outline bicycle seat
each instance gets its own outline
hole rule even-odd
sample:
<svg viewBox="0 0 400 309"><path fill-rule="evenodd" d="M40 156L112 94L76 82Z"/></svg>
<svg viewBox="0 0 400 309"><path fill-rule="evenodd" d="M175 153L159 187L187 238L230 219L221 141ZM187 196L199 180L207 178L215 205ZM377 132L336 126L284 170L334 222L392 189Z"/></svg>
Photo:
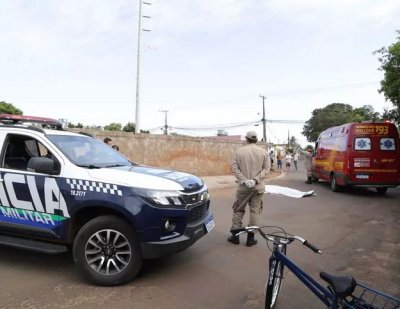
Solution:
<svg viewBox="0 0 400 309"><path fill-rule="evenodd" d="M320 277L325 281L330 284L333 290L334 294L340 298L344 298L352 294L354 291L357 284L355 279L351 276L334 276L329 274L325 272L321 272Z"/></svg>

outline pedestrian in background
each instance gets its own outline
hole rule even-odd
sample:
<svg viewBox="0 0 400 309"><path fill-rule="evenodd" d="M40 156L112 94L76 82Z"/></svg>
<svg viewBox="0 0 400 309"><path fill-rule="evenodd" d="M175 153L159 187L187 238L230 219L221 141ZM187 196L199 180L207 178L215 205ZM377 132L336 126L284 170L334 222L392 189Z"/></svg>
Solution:
<svg viewBox="0 0 400 309"><path fill-rule="evenodd" d="M283 156L281 152L278 152L277 157L277 166L278 170L282 170L282 164Z"/></svg>
<svg viewBox="0 0 400 309"><path fill-rule="evenodd" d="M108 145L111 146L112 144L112 139L108 137L104 138L103 142Z"/></svg>
<svg viewBox="0 0 400 309"><path fill-rule="evenodd" d="M248 226L258 225L259 217L263 208L263 203L262 199L265 191L265 187L266 177L270 170L270 160L267 150L256 145L258 138L257 133L253 131L249 131L246 135L247 144L236 151L232 161L232 171L237 180L238 184L236 195L236 200L233 206L233 210L231 231L231 235L227 240L235 245L240 243L239 237L232 233L232 230L242 227L246 206L249 205L250 216ZM246 246L250 247L257 243L254 233L248 233L247 237Z"/></svg>
<svg viewBox="0 0 400 309"><path fill-rule="evenodd" d="M111 146L113 147L111 148L113 148L118 151L119 151L119 146L115 144Z"/></svg>
<svg viewBox="0 0 400 309"><path fill-rule="evenodd" d="M298 169L297 165L298 161L298 158L299 156L297 152L296 151L293 157L293 161L295 168L296 172Z"/></svg>
<svg viewBox="0 0 400 309"><path fill-rule="evenodd" d="M269 154L270 160L270 166L271 170L273 169L274 159L274 153L272 149Z"/></svg>
<svg viewBox="0 0 400 309"><path fill-rule="evenodd" d="M308 184L311 184L312 182L312 161L313 157L312 148L308 146L307 151L300 150L300 151L305 157L305 166L307 173L307 181L304 183Z"/></svg>
<svg viewBox="0 0 400 309"><path fill-rule="evenodd" d="M285 157L285 164L286 170L290 170L291 166L291 163L292 157L290 153L287 153Z"/></svg>

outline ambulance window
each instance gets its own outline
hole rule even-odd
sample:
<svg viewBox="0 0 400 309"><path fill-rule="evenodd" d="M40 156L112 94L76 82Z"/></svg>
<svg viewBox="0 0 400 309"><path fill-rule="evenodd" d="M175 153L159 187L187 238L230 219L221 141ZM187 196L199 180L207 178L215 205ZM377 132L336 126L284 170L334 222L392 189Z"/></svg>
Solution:
<svg viewBox="0 0 400 309"><path fill-rule="evenodd" d="M361 138L355 138L354 143L354 150L362 151L371 150L371 142L370 138L363 137Z"/></svg>
<svg viewBox="0 0 400 309"><path fill-rule="evenodd" d="M380 150L387 151L396 150L396 147L394 138L381 138L380 141Z"/></svg>

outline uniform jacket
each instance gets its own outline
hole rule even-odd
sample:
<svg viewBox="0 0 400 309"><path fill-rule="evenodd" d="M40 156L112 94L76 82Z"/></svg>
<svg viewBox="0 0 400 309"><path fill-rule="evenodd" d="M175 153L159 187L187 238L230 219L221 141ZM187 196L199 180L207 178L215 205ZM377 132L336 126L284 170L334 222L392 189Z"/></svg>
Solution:
<svg viewBox="0 0 400 309"><path fill-rule="evenodd" d="M306 158L305 163L305 167L308 171L309 170L312 168L312 161L313 155L307 151L300 150L300 151L305 157Z"/></svg>
<svg viewBox="0 0 400 309"><path fill-rule="evenodd" d="M264 192L265 188L266 177L270 170L270 162L269 157L267 151L254 143L250 143L238 149L235 154L232 161L232 171L238 182L238 190L242 190L245 191L249 190L244 184L242 184L245 180L252 179L256 180L258 183L255 188L250 190L257 190Z"/></svg>

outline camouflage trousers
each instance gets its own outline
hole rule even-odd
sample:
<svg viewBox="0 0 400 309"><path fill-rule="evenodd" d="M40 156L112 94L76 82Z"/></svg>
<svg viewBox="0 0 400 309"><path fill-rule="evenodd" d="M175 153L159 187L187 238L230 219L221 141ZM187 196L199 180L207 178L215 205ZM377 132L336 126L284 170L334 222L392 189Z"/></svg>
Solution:
<svg viewBox="0 0 400 309"><path fill-rule="evenodd" d="M236 194L236 200L232 207L233 208L232 225L231 229L243 227L243 218L245 214L247 204L249 205L250 217L248 226L259 225L259 218L263 208L263 202L262 200L264 193L257 190L241 191L238 190Z"/></svg>

